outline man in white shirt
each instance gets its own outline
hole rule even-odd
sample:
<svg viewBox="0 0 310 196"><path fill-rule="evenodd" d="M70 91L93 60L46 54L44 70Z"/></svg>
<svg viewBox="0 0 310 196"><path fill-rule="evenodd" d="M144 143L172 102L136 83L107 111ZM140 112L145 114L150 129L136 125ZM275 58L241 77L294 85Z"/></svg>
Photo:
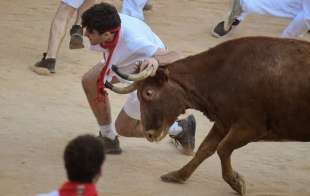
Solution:
<svg viewBox="0 0 310 196"><path fill-rule="evenodd" d="M293 19L290 23L282 33L281 37L286 37L295 38L301 36L305 33L310 29L310 0L233 0L233 5L229 15L226 20L219 22L212 31L212 35L216 37L222 37L226 35L237 26L240 22L244 20L247 15L251 13L255 13L263 15L268 15L280 17L291 18Z"/></svg>
<svg viewBox="0 0 310 196"><path fill-rule="evenodd" d="M84 75L82 81L83 87L89 103L99 125L99 136L105 144L106 153L115 154L120 154L122 151L120 147L116 129L119 135L130 137L145 137L140 122L140 106L136 91L130 94L115 122L115 128L112 123L109 97L104 88L104 82L107 80L114 82L117 80L110 68L112 64L117 66L123 73L132 73L137 70L136 62L143 60L143 66L151 66L158 67L158 61L163 54L167 54L165 58L170 55L163 43L155 33L141 20L122 14L118 14L115 7L107 3L102 3L93 6L82 15L82 26L86 29L85 36L88 37L93 50L102 51L105 58ZM174 123L170 129L169 134L183 147L182 152L186 154L192 154L195 143L195 131L196 125L194 115L190 115L187 119L181 120Z"/></svg>
<svg viewBox="0 0 310 196"><path fill-rule="evenodd" d="M69 49L77 49L84 48L83 39L83 31L81 25L81 16L83 12L91 6L95 4L99 0L61 0L61 1L56 12L50 28L47 51L43 53L43 57L40 61L36 62L34 66L31 66L31 69L36 73L40 75L48 75L56 73L56 61L60 46L62 42L65 35L68 23L77 11L74 24L70 30L70 35L71 37L69 45ZM122 6L122 13L144 20L143 10L151 9L151 5L149 0L124 0Z"/></svg>

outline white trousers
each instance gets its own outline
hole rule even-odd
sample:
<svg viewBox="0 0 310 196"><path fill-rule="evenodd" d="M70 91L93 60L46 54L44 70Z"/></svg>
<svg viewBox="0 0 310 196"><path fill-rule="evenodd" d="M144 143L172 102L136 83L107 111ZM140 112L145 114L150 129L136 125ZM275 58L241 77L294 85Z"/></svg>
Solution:
<svg viewBox="0 0 310 196"><path fill-rule="evenodd" d="M143 9L148 0L123 0L122 8L121 13L131 16L135 17L141 20L145 20L144 19Z"/></svg>
<svg viewBox="0 0 310 196"><path fill-rule="evenodd" d="M293 19L286 29L282 33L282 37L297 37L302 35L310 29L310 0L240 0L242 8L242 13L240 17L237 18L242 21L248 14L253 13L264 15L269 15L279 17L291 18Z"/></svg>

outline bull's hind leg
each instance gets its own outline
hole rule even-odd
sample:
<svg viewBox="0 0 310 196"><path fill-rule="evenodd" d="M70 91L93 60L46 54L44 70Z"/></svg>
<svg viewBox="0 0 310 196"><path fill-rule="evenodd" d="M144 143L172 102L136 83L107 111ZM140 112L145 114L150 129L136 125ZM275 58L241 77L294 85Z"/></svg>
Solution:
<svg viewBox="0 0 310 196"><path fill-rule="evenodd" d="M168 182L183 183L184 181L188 179L195 170L204 160L212 155L216 150L218 145L224 136L223 131L219 129L216 125L213 125L213 126L209 133L202 143L199 147L199 148L192 160L179 170L171 172L160 177L163 181Z"/></svg>
<svg viewBox="0 0 310 196"><path fill-rule="evenodd" d="M232 169L231 162L231 155L233 151L234 150L243 146L254 140L256 137L256 133L254 130L246 129L238 127L232 127L228 133L218 146L217 152L221 160L222 172L223 179L236 191L240 194L244 195L246 191L246 187L245 182L242 176Z"/></svg>

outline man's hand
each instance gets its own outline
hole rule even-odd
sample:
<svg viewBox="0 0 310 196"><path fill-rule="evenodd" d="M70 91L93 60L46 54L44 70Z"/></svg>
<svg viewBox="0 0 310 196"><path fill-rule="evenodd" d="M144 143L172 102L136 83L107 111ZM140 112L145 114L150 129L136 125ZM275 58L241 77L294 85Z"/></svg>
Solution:
<svg viewBox="0 0 310 196"><path fill-rule="evenodd" d="M159 66L159 62L154 58L148 58L141 61L138 61L137 64L139 67L140 72L149 67L153 67L153 72L152 70L151 76L155 76L157 70Z"/></svg>

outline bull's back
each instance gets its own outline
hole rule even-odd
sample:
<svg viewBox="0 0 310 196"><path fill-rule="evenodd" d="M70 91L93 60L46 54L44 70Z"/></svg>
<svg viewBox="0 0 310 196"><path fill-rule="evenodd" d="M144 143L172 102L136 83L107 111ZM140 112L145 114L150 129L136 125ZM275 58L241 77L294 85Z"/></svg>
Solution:
<svg viewBox="0 0 310 196"><path fill-rule="evenodd" d="M229 41L218 46L210 50L206 58L207 62L205 66L207 70L201 77L206 81L205 85L200 87L205 89L205 95L211 101L214 106L213 110L221 121L229 124L241 119L245 120L254 126L259 125L264 125L264 128L278 137L284 139L288 139L306 141L310 141L310 43L296 40L259 37L254 37Z"/></svg>

